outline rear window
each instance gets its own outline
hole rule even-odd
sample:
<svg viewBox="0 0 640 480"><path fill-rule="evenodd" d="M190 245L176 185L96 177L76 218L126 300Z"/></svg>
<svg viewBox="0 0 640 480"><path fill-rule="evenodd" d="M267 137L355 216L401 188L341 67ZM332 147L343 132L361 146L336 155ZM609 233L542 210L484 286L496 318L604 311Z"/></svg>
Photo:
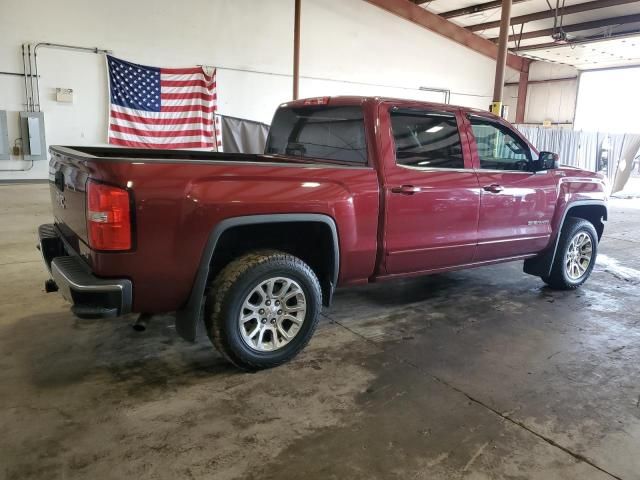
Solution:
<svg viewBox="0 0 640 480"><path fill-rule="evenodd" d="M275 154L309 158L314 158L362 164L367 163L367 158L364 125L362 108L353 106L347 107L313 106L306 106L298 108L281 108L276 113L271 126L265 150L265 154Z"/></svg>

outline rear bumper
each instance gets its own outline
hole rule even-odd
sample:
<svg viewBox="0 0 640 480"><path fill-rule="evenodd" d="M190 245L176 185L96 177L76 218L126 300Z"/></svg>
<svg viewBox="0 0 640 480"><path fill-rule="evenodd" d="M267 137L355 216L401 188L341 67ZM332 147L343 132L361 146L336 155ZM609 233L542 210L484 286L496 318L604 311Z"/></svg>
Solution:
<svg viewBox="0 0 640 480"><path fill-rule="evenodd" d="M38 228L39 246L44 261L58 289L64 298L72 304L71 311L80 318L104 318L117 316L131 312L133 287L131 281L127 279L106 279L95 277L87 264L69 245L64 242L54 224L44 224Z"/></svg>

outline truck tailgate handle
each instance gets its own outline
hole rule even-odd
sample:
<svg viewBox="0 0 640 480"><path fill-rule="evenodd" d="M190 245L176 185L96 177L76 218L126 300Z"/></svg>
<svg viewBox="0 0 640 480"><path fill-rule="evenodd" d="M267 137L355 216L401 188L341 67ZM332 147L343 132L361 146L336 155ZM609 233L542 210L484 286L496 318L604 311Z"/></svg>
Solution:
<svg viewBox="0 0 640 480"><path fill-rule="evenodd" d="M500 185L496 184L492 184L490 185L484 186L483 189L488 192L497 193L504 191L504 187Z"/></svg>
<svg viewBox="0 0 640 480"><path fill-rule="evenodd" d="M403 185L399 187L393 187L391 190L392 193L398 193L408 195L412 195L421 191L421 189L422 188L411 185Z"/></svg>

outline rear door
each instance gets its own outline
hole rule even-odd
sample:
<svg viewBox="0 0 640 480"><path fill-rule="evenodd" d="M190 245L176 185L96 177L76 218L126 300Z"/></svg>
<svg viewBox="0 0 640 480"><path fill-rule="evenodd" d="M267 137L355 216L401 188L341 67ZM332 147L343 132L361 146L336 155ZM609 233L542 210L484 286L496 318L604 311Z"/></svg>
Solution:
<svg viewBox="0 0 640 480"><path fill-rule="evenodd" d="M466 115L472 134L471 148L475 170L478 176L481 194L480 212L478 228L478 248L474 261L480 262L540 252L547 244L551 233L550 221L553 214L556 197L556 181L553 171L534 172L532 161L535 154L519 134L506 124L492 117L480 114Z"/></svg>
<svg viewBox="0 0 640 480"><path fill-rule="evenodd" d="M384 162L383 168L384 208L384 248L386 272L391 275L434 270L470 263L475 254L480 197L477 178L472 168L466 135L462 134L457 126L461 120L459 109L437 106L433 108L403 106L383 103L380 107L380 138Z"/></svg>

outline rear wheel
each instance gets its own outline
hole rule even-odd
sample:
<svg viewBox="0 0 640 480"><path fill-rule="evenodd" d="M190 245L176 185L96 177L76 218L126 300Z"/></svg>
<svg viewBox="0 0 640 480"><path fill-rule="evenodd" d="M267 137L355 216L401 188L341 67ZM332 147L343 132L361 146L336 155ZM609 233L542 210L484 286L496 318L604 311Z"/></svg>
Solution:
<svg viewBox="0 0 640 480"><path fill-rule="evenodd" d="M274 250L264 250L247 254L233 261L223 269L213 282L205 306L205 319L208 335L218 350L231 362L243 369L252 370L274 367L291 359L304 348L315 331L321 307L321 292L318 280L312 269L297 257Z"/></svg>
<svg viewBox="0 0 640 480"><path fill-rule="evenodd" d="M594 226L588 221L580 218L568 217L564 222L550 275L542 278L552 289L574 289L583 284L589 277L594 267L597 254L598 238Z"/></svg>

